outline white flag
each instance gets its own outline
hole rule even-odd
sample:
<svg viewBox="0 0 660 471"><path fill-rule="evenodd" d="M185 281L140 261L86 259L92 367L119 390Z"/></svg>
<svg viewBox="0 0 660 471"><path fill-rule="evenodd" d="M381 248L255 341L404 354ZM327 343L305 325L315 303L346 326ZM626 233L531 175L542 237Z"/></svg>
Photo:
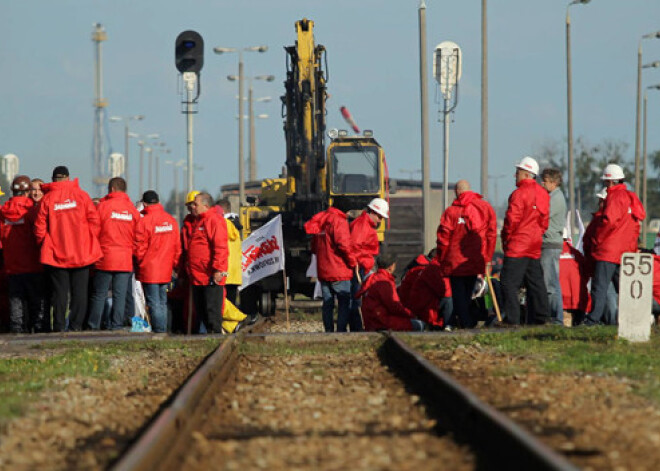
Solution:
<svg viewBox="0 0 660 471"><path fill-rule="evenodd" d="M282 230L281 215L279 215L263 226L256 230L247 238L242 243L242 284L239 288L240 291L247 286L265 277L284 269L285 260Z"/></svg>

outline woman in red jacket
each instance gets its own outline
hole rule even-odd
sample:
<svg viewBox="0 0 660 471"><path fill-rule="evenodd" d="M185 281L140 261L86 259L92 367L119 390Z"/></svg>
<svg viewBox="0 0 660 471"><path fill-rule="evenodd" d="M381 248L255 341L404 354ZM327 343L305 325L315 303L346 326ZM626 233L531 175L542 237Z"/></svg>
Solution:
<svg viewBox="0 0 660 471"><path fill-rule="evenodd" d="M378 270L367 279L356 295L362 297L362 312L365 330L370 331L384 330L407 331L415 330L420 331L424 329L424 323L418 319L414 319L410 311L401 302L397 293L393 273L396 268L395 258L389 254L381 254L376 261Z"/></svg>

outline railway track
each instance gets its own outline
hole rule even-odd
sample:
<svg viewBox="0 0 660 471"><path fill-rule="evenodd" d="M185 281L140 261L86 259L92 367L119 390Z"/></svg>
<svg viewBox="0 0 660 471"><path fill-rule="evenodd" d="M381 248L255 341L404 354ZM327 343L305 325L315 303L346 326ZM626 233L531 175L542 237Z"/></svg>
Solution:
<svg viewBox="0 0 660 471"><path fill-rule="evenodd" d="M255 334L232 336L214 352L152 421L112 467L117 470L168 469L249 469L286 467L298 469L401 469L437 467L441 463L446 469L576 469L573 465L498 412L485 404L394 336L378 334L331 335L305 334ZM255 330L266 328L261 322Z"/></svg>

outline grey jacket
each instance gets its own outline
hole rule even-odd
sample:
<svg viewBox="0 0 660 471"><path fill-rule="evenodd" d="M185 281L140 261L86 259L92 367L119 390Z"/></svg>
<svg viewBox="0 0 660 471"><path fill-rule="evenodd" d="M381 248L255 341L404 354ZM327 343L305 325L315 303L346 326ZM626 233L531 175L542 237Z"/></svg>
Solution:
<svg viewBox="0 0 660 471"><path fill-rule="evenodd" d="M559 249L563 248L563 230L566 224L566 220L567 210L564 196L560 188L558 187L550 193L550 207L549 226L543 236L542 248L546 249L550 248Z"/></svg>

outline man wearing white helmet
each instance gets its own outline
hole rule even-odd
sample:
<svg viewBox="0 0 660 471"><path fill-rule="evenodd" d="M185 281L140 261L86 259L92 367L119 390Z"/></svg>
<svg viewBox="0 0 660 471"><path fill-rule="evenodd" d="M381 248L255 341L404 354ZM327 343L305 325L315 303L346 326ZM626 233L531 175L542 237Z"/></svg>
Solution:
<svg viewBox="0 0 660 471"><path fill-rule="evenodd" d="M349 323L349 328L351 332L363 330L362 322L359 311L361 303L360 299L355 297L361 286L361 282L373 271L375 258L378 254L380 246L376 229L382 220L389 218L389 204L381 198L374 198L360 216L350 223L350 229L352 245L357 261L356 273L351 282L351 301Z"/></svg>
<svg viewBox="0 0 660 471"><path fill-rule="evenodd" d="M625 175L622 168L615 164L609 164L604 169L602 179L607 190L607 196L604 201L601 218L595 229L591 254L595 262L591 291L592 297L592 309L585 321L586 326L599 324L603 320L606 309L608 286L613 283L618 292L619 267L622 254L626 252L636 252L638 248L638 241L640 230L640 223L646 216L643 206L636 194L628 190L624 182ZM606 320L611 324L616 324L616 318Z"/></svg>
<svg viewBox="0 0 660 471"><path fill-rule="evenodd" d="M517 189L510 195L506 214L501 234L502 245L505 257L501 277L501 283L507 324L520 324L520 306L518 296L519 289L524 284L527 290L527 300L528 322L549 323L548 297L540 261L543 236L549 225L549 193L535 181L539 169L538 164L532 157L524 157L516 166L515 176Z"/></svg>

